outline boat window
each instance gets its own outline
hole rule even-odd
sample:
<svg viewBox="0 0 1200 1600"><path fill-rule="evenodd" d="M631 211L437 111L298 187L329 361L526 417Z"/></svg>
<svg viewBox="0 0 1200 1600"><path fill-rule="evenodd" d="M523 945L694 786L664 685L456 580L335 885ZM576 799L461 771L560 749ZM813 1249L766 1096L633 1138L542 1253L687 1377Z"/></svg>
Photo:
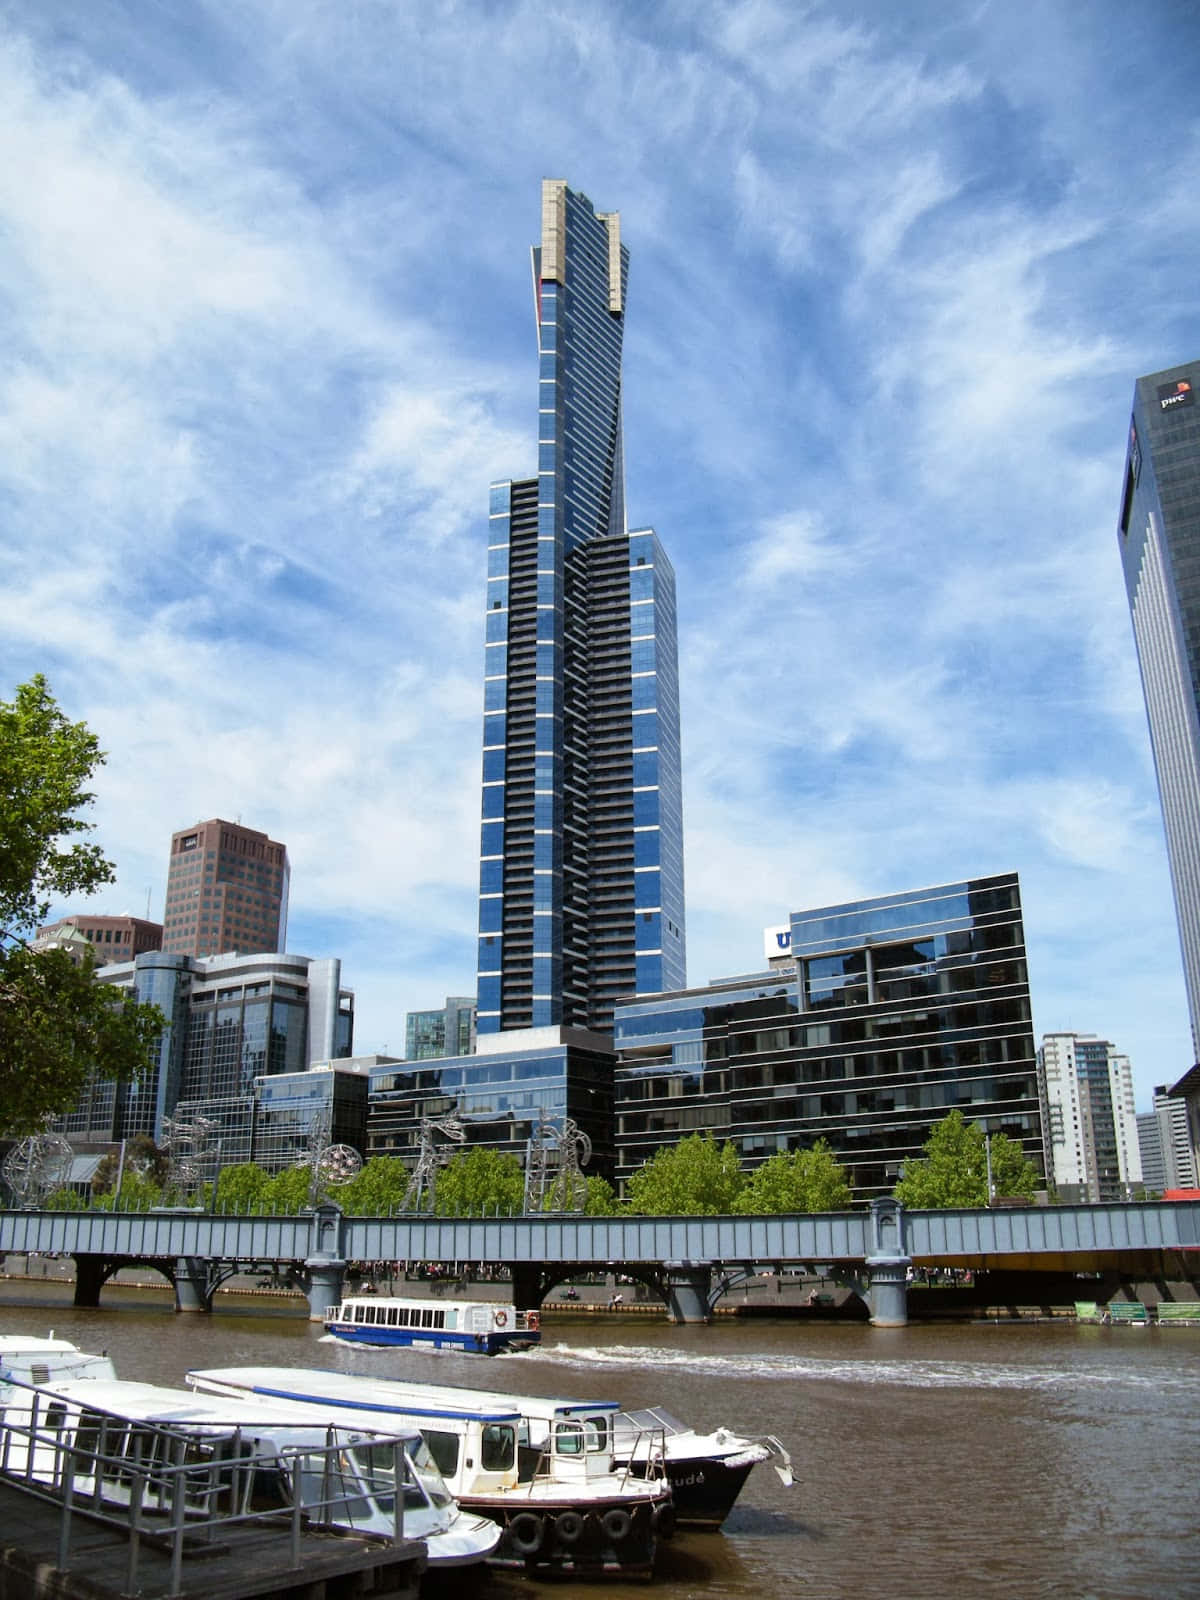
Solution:
<svg viewBox="0 0 1200 1600"><path fill-rule="evenodd" d="M398 1326L398 1315L397 1308L390 1306L387 1310L387 1320L389 1326Z"/></svg>
<svg viewBox="0 0 1200 1600"><path fill-rule="evenodd" d="M606 1417L589 1417L583 1420L586 1437L586 1444L588 1452L599 1452L608 1449L608 1426Z"/></svg>
<svg viewBox="0 0 1200 1600"><path fill-rule="evenodd" d="M585 1448L583 1430L577 1423L558 1423L555 1432L555 1450L557 1454L575 1456L583 1454Z"/></svg>
<svg viewBox="0 0 1200 1600"><path fill-rule="evenodd" d="M511 1468L515 1459L515 1439L513 1426L497 1424L485 1424L482 1431L481 1466L486 1471L505 1471Z"/></svg>
<svg viewBox="0 0 1200 1600"><path fill-rule="evenodd" d="M420 1479L426 1495L432 1505L439 1508L452 1504L452 1497L424 1439L419 1437L408 1450L409 1460Z"/></svg>
<svg viewBox="0 0 1200 1600"><path fill-rule="evenodd" d="M423 1436L435 1463L442 1474L448 1478L457 1473L459 1460L459 1438L457 1434L434 1429L422 1429Z"/></svg>

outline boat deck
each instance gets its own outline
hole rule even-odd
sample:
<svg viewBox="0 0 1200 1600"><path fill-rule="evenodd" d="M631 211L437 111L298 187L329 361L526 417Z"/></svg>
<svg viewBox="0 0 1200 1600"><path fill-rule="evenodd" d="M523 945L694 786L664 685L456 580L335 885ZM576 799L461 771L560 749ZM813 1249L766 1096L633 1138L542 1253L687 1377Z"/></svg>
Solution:
<svg viewBox="0 0 1200 1600"><path fill-rule="evenodd" d="M293 1567L290 1529L261 1523L223 1528L217 1541L188 1540L178 1585L173 1587L170 1541L141 1536L137 1556L137 1594L146 1600L175 1595L194 1600L281 1600L301 1593L309 1600L333 1600L366 1592L390 1600L415 1600L425 1562L424 1542L408 1540L397 1547L369 1539L325 1531L302 1531L300 1538L300 1570ZM77 1509L72 1514L66 1567L57 1568L62 1508L6 1478L0 1480L0 1592L14 1600L115 1600L128 1594L130 1542L127 1532L107 1521L97 1521Z"/></svg>

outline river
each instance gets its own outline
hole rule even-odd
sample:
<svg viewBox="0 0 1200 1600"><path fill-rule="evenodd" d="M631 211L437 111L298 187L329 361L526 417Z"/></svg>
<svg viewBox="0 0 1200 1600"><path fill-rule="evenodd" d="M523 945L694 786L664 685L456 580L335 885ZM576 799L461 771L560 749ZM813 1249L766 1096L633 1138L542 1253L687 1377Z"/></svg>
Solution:
<svg viewBox="0 0 1200 1600"><path fill-rule="evenodd" d="M778 1435L794 1456L796 1484L786 1489L767 1464L756 1468L722 1534L683 1533L665 1548L652 1590L666 1600L793 1596L864 1600L1003 1595L1009 1600L1166 1600L1200 1595L1200 1329L1074 1326L1071 1322L929 1325L889 1331L862 1325L723 1318L710 1327L673 1326L654 1317L548 1318L539 1351L494 1360L337 1346L308 1322L301 1302L219 1296L214 1315L175 1315L170 1294L108 1287L100 1310L75 1309L69 1284L11 1279L0 1284L0 1329L66 1336L89 1350L108 1349L121 1375L178 1384L189 1367L255 1363L299 1365L617 1399L629 1407L660 1403L695 1425ZM516 1574L492 1574L449 1591L498 1600L543 1593L557 1600L648 1594L646 1585L536 1584Z"/></svg>

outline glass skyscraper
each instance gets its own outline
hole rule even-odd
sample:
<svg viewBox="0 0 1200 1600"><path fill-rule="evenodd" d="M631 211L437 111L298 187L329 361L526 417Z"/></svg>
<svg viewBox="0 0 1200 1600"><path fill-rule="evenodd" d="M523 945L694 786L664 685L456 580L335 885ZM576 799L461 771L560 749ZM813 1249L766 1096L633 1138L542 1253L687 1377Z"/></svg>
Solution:
<svg viewBox="0 0 1200 1600"><path fill-rule="evenodd" d="M1143 377L1136 381L1128 444L1119 540L1146 703L1176 906L1195 1055L1200 1054L1200 405L1196 401L1193 371L1200 377L1200 362Z"/></svg>
<svg viewBox="0 0 1200 1600"><path fill-rule="evenodd" d="M677 988L686 980L676 619L673 570L653 530L628 532L624 504L621 425L621 362L628 261L616 213L597 213L585 196L549 179L542 189L542 238L532 253L539 360L538 476L492 485L489 522L477 1016L477 1034L557 1026L609 1033L617 997Z"/></svg>

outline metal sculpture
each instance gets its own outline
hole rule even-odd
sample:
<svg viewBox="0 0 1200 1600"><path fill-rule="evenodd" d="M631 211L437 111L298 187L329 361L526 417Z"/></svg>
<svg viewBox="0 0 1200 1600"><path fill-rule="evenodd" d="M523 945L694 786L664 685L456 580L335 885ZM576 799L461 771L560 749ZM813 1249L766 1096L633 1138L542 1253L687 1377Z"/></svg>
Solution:
<svg viewBox="0 0 1200 1600"><path fill-rule="evenodd" d="M362 1171L363 1161L360 1153L348 1144L331 1144L332 1105L327 1104L312 1115L307 1132L307 1147L296 1163L298 1167L310 1169L308 1203L310 1207L315 1207L328 1189L349 1183Z"/></svg>
<svg viewBox="0 0 1200 1600"><path fill-rule="evenodd" d="M174 1116L163 1118L160 1146L167 1155L166 1187L184 1198L193 1198L206 1179L209 1166L219 1155L220 1142L215 1136L221 1124L200 1112L190 1113L181 1102Z"/></svg>
<svg viewBox="0 0 1200 1600"><path fill-rule="evenodd" d="M448 1116L441 1119L422 1118L419 1126L418 1143L418 1158L401 1204L401 1211L433 1213L435 1207L437 1170L449 1161L453 1152L446 1148L438 1149L434 1137L439 1134L451 1145L461 1145L465 1139L465 1128L456 1117Z"/></svg>
<svg viewBox="0 0 1200 1600"><path fill-rule="evenodd" d="M3 1163L2 1171L5 1182L21 1207L42 1205L48 1196L68 1181L74 1156L72 1148L68 1141L59 1135L43 1131L22 1140L10 1150Z"/></svg>
<svg viewBox="0 0 1200 1600"><path fill-rule="evenodd" d="M580 1169L590 1161L592 1150L591 1138L568 1116L556 1121L542 1112L527 1147L525 1209L527 1214L545 1211L583 1212L587 1199L587 1181Z"/></svg>

